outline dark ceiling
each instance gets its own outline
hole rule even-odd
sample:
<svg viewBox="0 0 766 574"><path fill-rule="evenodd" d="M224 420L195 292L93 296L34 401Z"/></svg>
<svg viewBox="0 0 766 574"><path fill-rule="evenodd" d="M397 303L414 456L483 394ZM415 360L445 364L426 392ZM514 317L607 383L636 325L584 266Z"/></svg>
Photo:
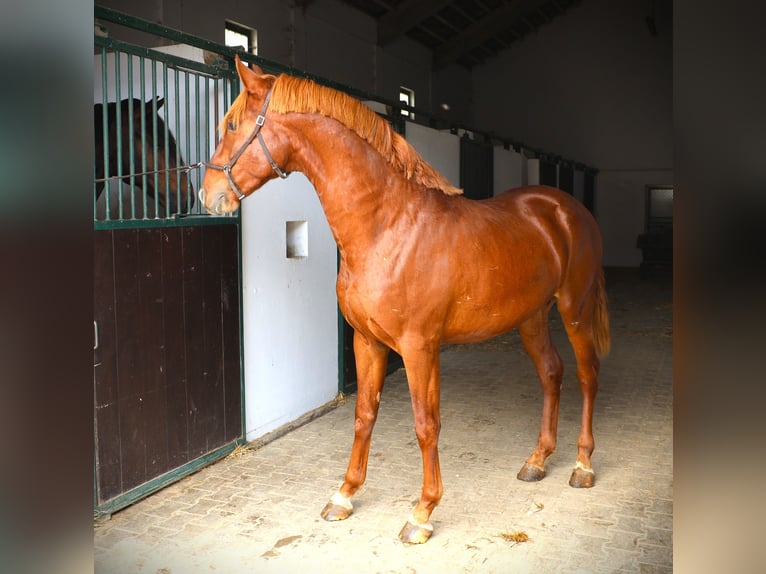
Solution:
<svg viewBox="0 0 766 574"><path fill-rule="evenodd" d="M432 50L435 70L454 63L468 68L483 63L522 38L554 20L568 9L579 4L581 0L343 0L376 19L378 32L378 44L384 46L399 37L406 36Z"/></svg>

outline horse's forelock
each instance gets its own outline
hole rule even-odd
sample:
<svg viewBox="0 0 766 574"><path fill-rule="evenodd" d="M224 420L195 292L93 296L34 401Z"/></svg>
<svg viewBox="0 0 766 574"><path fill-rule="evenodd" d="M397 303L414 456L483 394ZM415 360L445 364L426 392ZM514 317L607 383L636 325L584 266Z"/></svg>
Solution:
<svg viewBox="0 0 766 574"><path fill-rule="evenodd" d="M247 108L247 102L248 96L247 91L243 90L237 97L228 110L219 124L218 128L220 136L222 138L227 134L229 123L236 129L241 122Z"/></svg>

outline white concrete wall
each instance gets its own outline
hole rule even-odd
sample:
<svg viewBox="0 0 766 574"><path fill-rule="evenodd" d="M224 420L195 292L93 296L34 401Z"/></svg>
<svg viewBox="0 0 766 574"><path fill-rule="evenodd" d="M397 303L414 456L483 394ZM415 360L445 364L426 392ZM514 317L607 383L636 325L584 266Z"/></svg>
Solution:
<svg viewBox="0 0 766 574"><path fill-rule="evenodd" d="M406 122L405 135L406 139L428 163L448 179L453 186L460 187L460 141L457 135L425 127L408 121Z"/></svg>
<svg viewBox="0 0 766 574"><path fill-rule="evenodd" d="M540 185L540 160L537 158L527 158L526 162L527 168L527 185Z"/></svg>
<svg viewBox="0 0 766 574"><path fill-rule="evenodd" d="M645 230L645 201L647 185L672 185L674 173L670 170L657 170L655 171L608 171L598 173L596 179L597 200L595 206L595 214L601 228L604 239L604 260L606 265L636 267L640 265L642 257L641 250L636 247L637 236Z"/></svg>
<svg viewBox="0 0 766 574"><path fill-rule="evenodd" d="M274 179L242 202L243 269L244 361L246 413L246 439L253 440L291 421L333 399L338 390L338 336L335 285L337 266L337 249L314 188L301 173L293 173L285 180ZM307 221L308 256L295 258L287 258L286 221Z"/></svg>
<svg viewBox="0 0 766 574"><path fill-rule="evenodd" d="M644 197L646 185L673 183L672 117L672 3L641 0L589 0L572 7L551 23L543 26L473 71L473 100L471 125L504 134L533 147L548 150L599 169L594 198L596 216L604 237L604 264L612 266L637 266L642 255L635 246L636 238L644 229ZM646 24L652 5L656 6L657 37L651 35Z"/></svg>
<svg viewBox="0 0 766 574"><path fill-rule="evenodd" d="M522 165L524 159L521 153L516 152L512 149L507 150L499 146L495 146L493 152L494 155L493 160L494 169L493 178L493 196L503 191L524 185L524 172Z"/></svg>
<svg viewBox="0 0 766 574"><path fill-rule="evenodd" d="M444 116L463 120L468 116L471 99L470 71L458 66L450 66L434 74L432 70L432 54L427 48L405 37L399 38L383 47L377 46L377 28L375 20L341 0L314 0L305 7L296 7L292 0L263 0L244 2L237 0L219 0L212 2L165 0L98 0L97 4L115 9L219 43L224 43L225 21L229 19L257 30L259 56L398 102L398 88L403 85L415 91L417 107L440 113ZM162 43L161 39L117 28L107 23L111 34L119 38L152 46ZM449 112L444 112L440 106L445 102L450 106Z"/></svg>

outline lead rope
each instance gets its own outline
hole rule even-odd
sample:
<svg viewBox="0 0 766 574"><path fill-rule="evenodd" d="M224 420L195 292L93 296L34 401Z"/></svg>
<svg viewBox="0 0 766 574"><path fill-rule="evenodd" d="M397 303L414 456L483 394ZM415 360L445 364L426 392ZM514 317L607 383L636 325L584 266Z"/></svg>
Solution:
<svg viewBox="0 0 766 574"><path fill-rule="evenodd" d="M93 179L94 183L100 183L112 180L120 179L121 180L132 178L138 178L146 175L150 175L174 171L181 171L185 173L188 173L205 165L205 162L199 162L195 164L175 167L162 170L157 170L111 176Z"/></svg>

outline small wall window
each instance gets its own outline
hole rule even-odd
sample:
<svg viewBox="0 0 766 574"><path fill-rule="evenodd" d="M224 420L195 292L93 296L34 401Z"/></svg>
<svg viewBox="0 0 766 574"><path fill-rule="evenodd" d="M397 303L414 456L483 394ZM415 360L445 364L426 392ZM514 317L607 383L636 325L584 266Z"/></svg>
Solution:
<svg viewBox="0 0 766 574"><path fill-rule="evenodd" d="M225 45L232 47L240 47L250 54L257 54L257 32L255 29L227 20L225 31Z"/></svg>
<svg viewBox="0 0 766 574"><path fill-rule="evenodd" d="M401 86L399 90L399 101L411 107L415 107L415 95L414 90ZM414 119L414 113L407 110L401 109L401 115L406 117L410 119Z"/></svg>
<svg viewBox="0 0 766 574"><path fill-rule="evenodd" d="M308 226L306 221L286 221L286 258L303 258L308 257Z"/></svg>
<svg viewBox="0 0 766 574"><path fill-rule="evenodd" d="M669 230L673 229L673 197L674 191L672 186L647 186L646 201L646 232L653 232Z"/></svg>

